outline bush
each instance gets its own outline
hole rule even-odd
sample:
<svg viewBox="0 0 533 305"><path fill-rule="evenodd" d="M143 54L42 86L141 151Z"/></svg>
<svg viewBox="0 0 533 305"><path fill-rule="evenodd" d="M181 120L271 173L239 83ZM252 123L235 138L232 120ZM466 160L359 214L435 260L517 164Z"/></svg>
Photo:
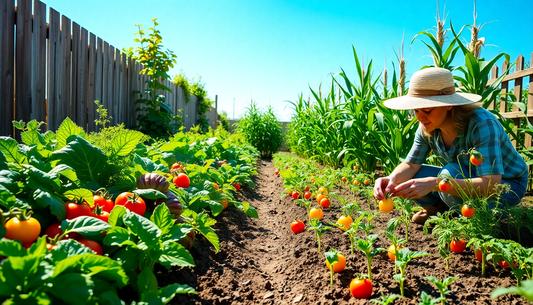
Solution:
<svg viewBox="0 0 533 305"><path fill-rule="evenodd" d="M230 128L229 122L229 118L228 120L227 113L224 111L222 111L222 112L218 114L218 118L220 122L220 124L224 130L229 131L229 126Z"/></svg>
<svg viewBox="0 0 533 305"><path fill-rule="evenodd" d="M270 157L281 148L283 135L281 125L275 115L271 106L270 105L266 112L262 112L257 108L257 104L252 101L249 107L237 125L237 131L243 133L246 141L260 151L262 157Z"/></svg>

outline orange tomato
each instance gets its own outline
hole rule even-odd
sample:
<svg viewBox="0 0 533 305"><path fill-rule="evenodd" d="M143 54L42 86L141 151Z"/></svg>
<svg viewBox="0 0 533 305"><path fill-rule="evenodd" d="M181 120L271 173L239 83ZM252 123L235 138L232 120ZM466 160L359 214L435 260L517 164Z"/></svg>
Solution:
<svg viewBox="0 0 533 305"><path fill-rule="evenodd" d="M227 198L223 198L221 201L222 205L223 205L223 209L226 209L228 206L229 200Z"/></svg>
<svg viewBox="0 0 533 305"><path fill-rule="evenodd" d="M322 186L318 189L318 193L322 193L322 194L326 195L328 194L328 190L324 187Z"/></svg>
<svg viewBox="0 0 533 305"><path fill-rule="evenodd" d="M387 253L390 260L395 261L395 257L396 251L397 250L399 250L405 247L406 246L401 245L400 244L396 250L393 244L391 245L390 245L388 249L388 253Z"/></svg>
<svg viewBox="0 0 533 305"><path fill-rule="evenodd" d="M384 199L379 201L379 209L383 212L387 213L391 212L394 208L394 203L392 198L384 198Z"/></svg>
<svg viewBox="0 0 533 305"><path fill-rule="evenodd" d="M311 219L314 218L318 218L320 221L323 217L323 213L322 209L316 208L312 208L309 213Z"/></svg>
<svg viewBox="0 0 533 305"><path fill-rule="evenodd" d="M320 204L322 207L327 208L330 206L331 202L328 198L323 198L322 200L321 198Z"/></svg>
<svg viewBox="0 0 533 305"><path fill-rule="evenodd" d="M326 259L326 264L329 270L332 270L333 267L333 272L340 272L344 270L346 266L346 262L345 257L341 254L337 254L337 257L338 261L333 263L331 267L329 263Z"/></svg>
<svg viewBox="0 0 533 305"><path fill-rule="evenodd" d="M321 200L326 197L324 194L318 194L316 197L317 202L320 203Z"/></svg>

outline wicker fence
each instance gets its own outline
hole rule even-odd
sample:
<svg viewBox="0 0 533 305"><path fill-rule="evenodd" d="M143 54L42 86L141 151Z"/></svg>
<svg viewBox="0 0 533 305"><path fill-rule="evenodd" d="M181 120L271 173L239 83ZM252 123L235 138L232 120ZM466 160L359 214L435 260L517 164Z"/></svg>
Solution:
<svg viewBox="0 0 533 305"><path fill-rule="evenodd" d="M111 124L125 123L126 127L132 127L136 125L135 101L139 96L133 92L144 88L146 79L145 75L139 75L142 66L117 49L51 8L48 11L48 24L46 20L46 5L38 0L18 0L15 8L15 0L0 0L0 135L14 135L12 120L22 120L26 122L34 119L46 122L49 130L55 130L66 116L88 131L95 131L96 106L93 100L99 100L108 110L109 115L113 118ZM167 81L165 85L171 89L172 93L162 92L174 113L181 109L185 127L188 129L197 122L197 100L193 97L186 105L183 91L179 86ZM207 116L212 127L217 119L216 107L211 109Z"/></svg>

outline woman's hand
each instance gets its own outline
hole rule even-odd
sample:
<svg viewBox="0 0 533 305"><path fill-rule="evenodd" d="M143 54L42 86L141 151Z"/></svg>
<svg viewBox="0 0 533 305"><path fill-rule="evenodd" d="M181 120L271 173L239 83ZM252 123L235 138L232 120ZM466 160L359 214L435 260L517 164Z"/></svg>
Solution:
<svg viewBox="0 0 533 305"><path fill-rule="evenodd" d="M374 191L374 195L377 200L381 200L385 198L385 194L394 192L396 184L393 180L388 177L381 177L383 178L378 178L375 182Z"/></svg>
<svg viewBox="0 0 533 305"><path fill-rule="evenodd" d="M396 186L392 195L402 197L405 199L415 199L420 198L435 190L436 182L435 177L427 177L429 178L411 179Z"/></svg>

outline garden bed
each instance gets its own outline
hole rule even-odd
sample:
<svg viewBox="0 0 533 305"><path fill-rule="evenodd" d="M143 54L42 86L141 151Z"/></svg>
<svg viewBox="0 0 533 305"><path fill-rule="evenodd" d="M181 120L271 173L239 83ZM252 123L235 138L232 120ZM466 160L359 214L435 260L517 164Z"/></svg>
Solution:
<svg viewBox="0 0 533 305"><path fill-rule="evenodd" d="M181 295L172 300L173 304L372 304L368 301L352 298L348 286L357 273L366 273L367 264L364 256L358 249L352 256L348 237L335 228L323 235L322 250L319 254L313 232L306 231L295 236L290 229L290 222L294 219L306 220L305 208L298 206L289 196L279 199L283 189L282 178L275 176L275 166L268 160L262 160L258 167L259 174L253 178L257 189L243 188L238 200L247 201L258 210L259 219L252 219L233 208L228 209L219 216L216 230L221 242L221 250L217 255L207 241L202 238L191 252L196 261L196 268L189 269L160 270L157 274L160 287L175 282L190 285L198 290L198 295ZM524 298L508 294L492 301L490 294L496 287L516 286L516 281L509 271L488 265L486 277L481 277L481 263L476 260L472 250L468 249L463 254L452 254L449 271L445 269L445 263L438 253L436 241L429 235L425 235L421 226L411 223L409 229L409 241L407 245L411 250L426 251L432 255L413 260L407 267L407 279L405 285L405 298L398 299L392 304L419 304L422 290L436 298L439 294L435 286L426 280L424 276L434 276L440 279L453 276L458 278L448 288L452 291L447 296L447 304L528 304ZM394 265L384 252L377 255L372 263L374 291L371 298L377 299L383 294L400 293L398 283L393 279ZM333 246L346 256L347 264L345 271L335 274L333 287L329 283L329 271L326 266L323 251L327 251ZM388 214L379 215L373 222L377 227L373 232L377 233L383 231L389 218L398 216L396 210ZM325 209L324 222L335 222L340 213L336 207L339 203L334 201L332 207ZM524 231L522 237L526 247L532 247L533 237ZM384 236L380 236L375 246L386 248L391 244ZM369 208L365 198L356 196L356 200L364 209ZM348 190L336 190L342 197L354 198ZM401 235L405 232L400 228L396 233Z"/></svg>

